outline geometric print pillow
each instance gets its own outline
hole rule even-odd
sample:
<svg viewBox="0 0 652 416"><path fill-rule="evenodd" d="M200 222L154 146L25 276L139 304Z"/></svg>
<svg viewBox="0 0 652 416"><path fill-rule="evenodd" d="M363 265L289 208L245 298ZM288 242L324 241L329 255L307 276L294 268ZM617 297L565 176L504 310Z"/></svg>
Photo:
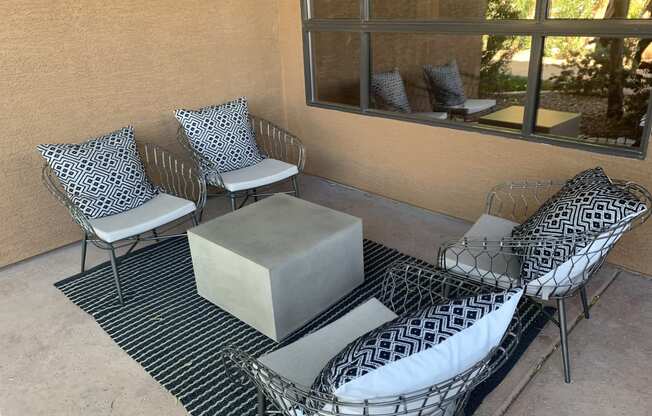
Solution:
<svg viewBox="0 0 652 416"><path fill-rule="evenodd" d="M526 221L513 229L512 236L516 238L531 239L555 239L563 237L582 236L596 237L614 228L620 228L621 222L636 216L645 211L648 207L634 195L620 187L614 185L601 168L597 167L580 173L566 183L559 192L552 197ZM544 245L539 247L531 245L527 248L515 249L522 256L521 277L525 283L536 279L557 268L588 244L582 240L574 242L570 241L560 244L555 244L555 250Z"/></svg>
<svg viewBox="0 0 652 416"><path fill-rule="evenodd" d="M328 394L333 394L339 398L357 401L383 397L391 397L425 388L449 379L467 370L484 358L499 344L511 321L522 293L522 289L514 289L509 291L483 294L429 307L410 315L397 318L355 340L329 361L313 384L311 389Z"/></svg>
<svg viewBox="0 0 652 416"><path fill-rule="evenodd" d="M214 169L221 173L239 169L254 165L262 161L255 139L253 130L249 120L248 106L245 96L218 106L211 106L196 110L188 110L180 109L175 111L175 116L183 128L193 149L211 162ZM210 175L210 172L205 171L204 175Z"/></svg>
<svg viewBox="0 0 652 416"><path fill-rule="evenodd" d="M463 104L466 100L463 83L459 71L456 61L452 60L448 64L439 66L425 65L423 68L425 80L434 99L433 108L436 108L437 105L450 106L455 106Z"/></svg>
<svg viewBox="0 0 652 416"><path fill-rule="evenodd" d="M55 174L70 199L88 218L97 218L120 213L144 204L156 195L157 191L147 177L136 146L133 128L129 126L103 136L89 140L80 144L41 144L36 147Z"/></svg>
<svg viewBox="0 0 652 416"><path fill-rule="evenodd" d="M380 73L373 73L371 81L371 87L372 97L376 98L379 103L377 104L382 106L384 110L408 113L412 112L403 81L398 68L391 71Z"/></svg>

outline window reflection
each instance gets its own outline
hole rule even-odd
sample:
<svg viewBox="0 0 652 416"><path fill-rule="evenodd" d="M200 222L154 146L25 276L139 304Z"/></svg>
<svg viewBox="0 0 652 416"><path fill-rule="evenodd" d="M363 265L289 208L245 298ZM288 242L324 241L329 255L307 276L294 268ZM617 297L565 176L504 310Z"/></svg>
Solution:
<svg viewBox="0 0 652 416"><path fill-rule="evenodd" d="M360 51L360 37L358 33L338 32L313 32L311 35L313 42L314 60L315 64L314 69L315 97L318 101L358 106L360 102L359 97L360 83L359 79Z"/></svg>
<svg viewBox="0 0 652 416"><path fill-rule="evenodd" d="M566 37L548 37L545 41L543 64L542 87L539 98L538 120L565 118L562 128L556 130L554 125L538 127L537 132L573 138L579 141L625 147L639 147L652 81L652 50L649 39L621 38Z"/></svg>
<svg viewBox="0 0 652 416"><path fill-rule="evenodd" d="M495 124L487 116L513 106L523 106L525 101L530 50L530 38L518 36L457 35L390 33L373 33L372 38L372 65L370 106L379 110L405 113L424 118L481 124L486 127L521 130L522 115L511 124Z"/></svg>
<svg viewBox="0 0 652 416"><path fill-rule="evenodd" d="M536 0L515 0L511 1L497 0L372 0L371 5L372 18L387 19L446 20L454 20L515 19L533 19L536 5Z"/></svg>
<svg viewBox="0 0 652 416"><path fill-rule="evenodd" d="M650 19L652 12L652 3L648 0L550 0L548 15L550 18L571 19Z"/></svg>

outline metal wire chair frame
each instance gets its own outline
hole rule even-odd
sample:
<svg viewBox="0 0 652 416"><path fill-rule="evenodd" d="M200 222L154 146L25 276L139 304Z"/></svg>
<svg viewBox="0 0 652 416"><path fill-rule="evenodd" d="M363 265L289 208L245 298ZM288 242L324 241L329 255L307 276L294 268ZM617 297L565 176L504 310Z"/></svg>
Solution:
<svg viewBox="0 0 652 416"><path fill-rule="evenodd" d="M523 287L525 295L540 301L555 300L558 308L559 320L551 319L560 329L564 377L567 383L571 381L565 299L580 294L585 319L590 317L586 285L600 268L611 250L623 234L646 222L652 213L652 196L644 187L632 182L614 180L613 184L635 195L647 206L647 210L634 217L623 220L610 227L594 232L581 235L569 235L556 238L550 237L528 238L505 237L498 239L486 236L471 237L445 243L439 249L437 263L439 268L462 278L478 281L483 284L501 288ZM551 196L562 188L566 182L546 181L526 181L499 184L488 193L486 201L486 213L520 223L530 216ZM508 268L517 261L518 266L530 250L544 250L556 252L567 246L576 247L575 251L558 262L551 271L538 279L526 282L520 277L516 280L505 276ZM464 270L459 259L464 256L466 260L472 257L475 264ZM483 260L491 264L490 270L483 270L477 265ZM499 267L498 273L492 270L495 266Z"/></svg>
<svg viewBox="0 0 652 416"><path fill-rule="evenodd" d="M324 416L371 415L397 416L402 415L461 415L471 392L476 386L501 368L514 351L521 337L522 326L520 317L515 315L499 346L495 348L484 358L457 376L424 389L399 396L356 402L341 401L334 395L315 391L308 387L299 385L277 373L246 353L235 347L226 348L221 355L225 365L234 377L240 376L242 382L251 381L258 390L258 415L281 414L289 416L319 415ZM447 302L452 299L475 295L496 289L475 283L423 265L398 260L389 267L382 284L382 302L400 316L427 306ZM272 403L276 410L268 410L267 401Z"/></svg>
<svg viewBox="0 0 652 416"><path fill-rule="evenodd" d="M81 242L81 272L85 272L86 255L88 242L101 249L109 252L119 305L124 306L124 298L121 285L119 271L119 259L116 255L116 250L129 245L128 255L140 241L159 241L163 239L185 236L185 233L167 234L167 232L182 223L191 220L194 226L198 224L197 213L203 209L206 201L206 184L204 178L196 169L161 147L151 143L138 143L137 147L148 178L156 188L165 193L193 201L197 209L192 213L151 231L151 236L136 235L116 242L108 242L101 239L95 231L89 219L77 205L70 199L56 175L49 165L45 163L42 168L42 181L51 194L66 208L72 218L81 228L83 235Z"/></svg>
<svg viewBox="0 0 652 416"><path fill-rule="evenodd" d="M296 165L300 175L304 170L306 157L305 147L299 138L267 120L250 114L249 121L253 130L259 151L265 157ZM272 195L271 193L261 193L255 188L237 192L230 192L225 188L224 181L216 164L197 151L191 144L182 125L179 125L177 132L177 140L188 153L204 176L211 192L208 197L225 195L229 198L232 211L242 207L251 196L256 201L261 197ZM293 187L293 191L282 193L291 193L299 198L300 192L297 175L290 178ZM240 198L244 199L238 207L237 200Z"/></svg>

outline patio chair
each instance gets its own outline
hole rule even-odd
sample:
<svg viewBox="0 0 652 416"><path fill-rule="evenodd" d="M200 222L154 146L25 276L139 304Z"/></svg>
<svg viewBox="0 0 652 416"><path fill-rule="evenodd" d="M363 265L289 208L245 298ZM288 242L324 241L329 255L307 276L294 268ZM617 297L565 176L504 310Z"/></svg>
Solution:
<svg viewBox="0 0 652 416"><path fill-rule="evenodd" d="M652 197L646 189L634 183L622 181L612 181L613 185L629 192L646 205L647 209L638 215L621 221L610 227L594 233L587 232L553 237L524 238L512 237L512 229L531 215L568 182L517 182L500 184L491 190L487 197L486 211L462 239L446 243L440 247L437 262L440 269L465 279L500 288L524 287L524 294L542 303L549 300L557 301L558 320L551 319L560 329L564 378L567 383L571 381L566 310L565 300L579 292L585 318L590 318L586 285L599 269L610 251L623 234L648 219L652 211ZM530 248L539 253L562 253L569 245L576 248L548 272L533 280L523 281L521 266Z"/></svg>
<svg viewBox="0 0 652 416"><path fill-rule="evenodd" d="M514 351L521 335L521 319L516 314L499 344L488 355L460 374L430 387L396 397L382 398L361 402L341 401L334 395L316 391L308 387L320 372L321 368L334 356L355 339L399 315L406 315L424 307L447 302L452 299L473 296L491 289L471 281L459 279L449 274L416 264L398 261L390 266L382 284L381 302L373 298L330 324L284 347L257 359L237 348L227 348L222 355L227 367L232 370L232 376L238 375L254 384L258 392L258 415L279 414L290 416L304 416L308 415L331 416L357 415L412 416L420 415L443 416L461 415L471 392L479 384L501 368Z"/></svg>
<svg viewBox="0 0 652 416"><path fill-rule="evenodd" d="M81 272L85 271L87 245L89 241L97 247L109 252L119 305L124 306L124 299L119 271L119 260L116 255L116 249L129 245L128 253L132 251L139 242L177 237L184 234L164 234L167 230L189 219L197 226L196 213L203 208L206 197L206 186L204 180L193 167L189 166L171 153L156 145L149 143L138 143L137 148L149 181L157 188L158 194L142 205L120 213L99 218L89 218L69 197L51 167L46 162L42 169L42 178L46 187L69 212L74 221L81 227L83 234L81 242ZM142 236L151 232L150 238Z"/></svg>
<svg viewBox="0 0 652 416"><path fill-rule="evenodd" d="M229 198L232 212L244 205L250 196L257 201L259 197L272 195L268 193L258 193L259 188L291 180L293 191L289 191L299 198L300 192L298 181L298 176L304 169L306 153L303 145L298 138L270 122L250 114L249 119L254 132L257 146L264 159L255 165L227 172L220 173L214 163L192 147L183 127L179 126L177 136L178 141L191 156L202 172L211 193L207 196L216 196L225 193ZM244 198L238 208L237 204L237 198Z"/></svg>

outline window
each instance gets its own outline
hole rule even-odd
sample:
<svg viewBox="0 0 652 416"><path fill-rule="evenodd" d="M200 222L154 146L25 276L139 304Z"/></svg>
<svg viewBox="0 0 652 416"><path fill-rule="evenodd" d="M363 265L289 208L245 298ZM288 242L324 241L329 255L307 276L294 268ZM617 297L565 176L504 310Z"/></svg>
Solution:
<svg viewBox="0 0 652 416"><path fill-rule="evenodd" d="M307 101L310 105L475 131L485 131L503 136L637 158L645 157L651 126L647 121L652 107L649 100L652 81L652 0L302 0Z"/></svg>

